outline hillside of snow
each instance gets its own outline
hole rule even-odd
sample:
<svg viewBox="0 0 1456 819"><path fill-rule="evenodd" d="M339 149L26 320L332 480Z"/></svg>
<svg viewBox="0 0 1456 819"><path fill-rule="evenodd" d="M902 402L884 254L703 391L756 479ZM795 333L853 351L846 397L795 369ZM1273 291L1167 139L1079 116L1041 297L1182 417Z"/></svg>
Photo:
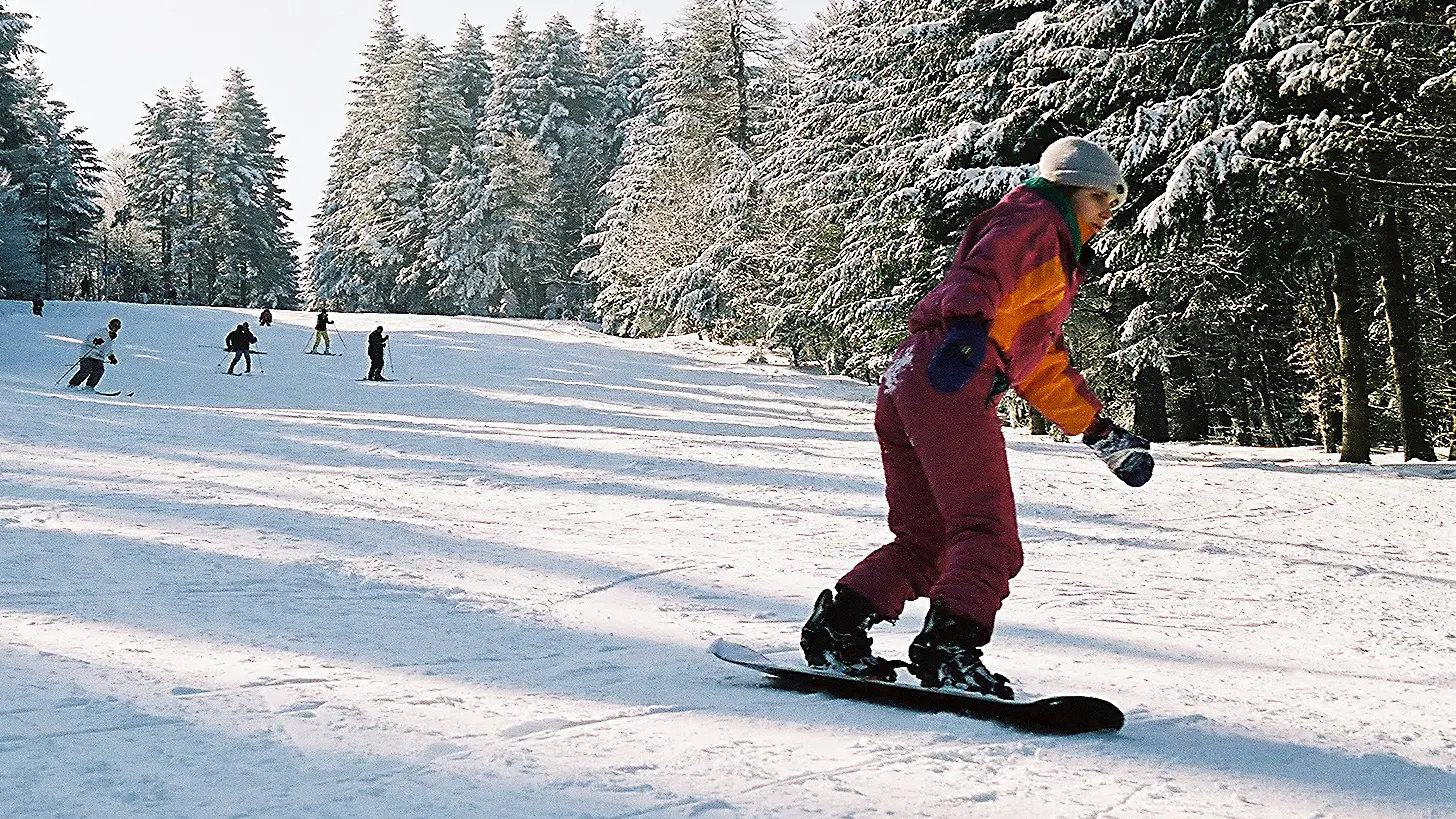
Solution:
<svg viewBox="0 0 1456 819"><path fill-rule="evenodd" d="M0 319L0 817L555 818L562 817L1456 817L1456 463L1347 466L1318 451L1161 444L1152 484L1125 488L1083 446L1008 432L1027 558L986 659L1025 696L1079 693L1110 698L1129 714L1123 732L1066 738L1031 735L986 722L782 691L705 653L716 636L795 657L798 629L815 595L887 537L869 385L777 366L744 364L748 354L687 338L624 341L572 323L338 313L337 357L305 356L314 316L280 311L272 328L258 328L251 310L52 302L38 319L24 302L4 301ZM125 324L102 386L135 394L112 399L56 386L83 336L116 314ZM249 376L226 377L222 337L242 320L254 321L263 355ZM390 334L390 383L365 382L364 334L382 323ZM875 630L877 650L902 658L926 607Z"/></svg>

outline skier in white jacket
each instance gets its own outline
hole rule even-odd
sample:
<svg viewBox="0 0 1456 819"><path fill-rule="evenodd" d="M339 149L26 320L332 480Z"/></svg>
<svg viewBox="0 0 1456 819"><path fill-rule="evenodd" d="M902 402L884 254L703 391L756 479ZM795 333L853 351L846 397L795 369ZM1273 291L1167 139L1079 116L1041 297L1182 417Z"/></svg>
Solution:
<svg viewBox="0 0 1456 819"><path fill-rule="evenodd" d="M79 363L79 371L69 380L69 387L78 388L84 380L87 387L94 389L102 378L104 373L105 363L117 364L118 360L112 350L112 344L121 329L122 323L119 318L111 318L107 327L90 334L81 340L83 350Z"/></svg>

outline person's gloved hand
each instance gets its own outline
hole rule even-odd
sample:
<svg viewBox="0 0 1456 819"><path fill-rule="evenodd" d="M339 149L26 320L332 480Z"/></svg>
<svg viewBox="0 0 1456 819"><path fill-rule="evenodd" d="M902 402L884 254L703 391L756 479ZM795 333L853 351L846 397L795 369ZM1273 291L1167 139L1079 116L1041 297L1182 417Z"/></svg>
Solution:
<svg viewBox="0 0 1456 819"><path fill-rule="evenodd" d="M109 363L113 365L117 365L119 363L118 360L114 354L110 354L108 357Z"/></svg>
<svg viewBox="0 0 1456 819"><path fill-rule="evenodd" d="M926 372L931 385L938 391L945 393L955 393L965 385L978 371L985 356L987 343L987 326L984 320L977 318L961 318L951 324L943 342L933 355Z"/></svg>
<svg viewBox="0 0 1456 819"><path fill-rule="evenodd" d="M1150 480L1154 466L1149 441L1118 426L1100 415L1083 434L1082 439L1119 479L1134 487L1142 486Z"/></svg>

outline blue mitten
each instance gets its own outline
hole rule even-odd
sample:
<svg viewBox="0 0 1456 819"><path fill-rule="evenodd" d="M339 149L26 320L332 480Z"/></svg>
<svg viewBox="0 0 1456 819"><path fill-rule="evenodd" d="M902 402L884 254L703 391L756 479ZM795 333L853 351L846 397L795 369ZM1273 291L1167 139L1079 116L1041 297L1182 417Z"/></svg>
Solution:
<svg viewBox="0 0 1456 819"><path fill-rule="evenodd" d="M926 372L931 385L938 391L945 393L955 393L965 385L978 371L985 356L988 336L986 322L978 318L961 318L951 324L943 342L933 355Z"/></svg>
<svg viewBox="0 0 1456 819"><path fill-rule="evenodd" d="M1110 469L1120 479L1131 486L1137 487L1145 484L1150 480L1154 465L1149 442L1145 439L1118 426L1106 418L1098 417L1083 435L1083 440Z"/></svg>

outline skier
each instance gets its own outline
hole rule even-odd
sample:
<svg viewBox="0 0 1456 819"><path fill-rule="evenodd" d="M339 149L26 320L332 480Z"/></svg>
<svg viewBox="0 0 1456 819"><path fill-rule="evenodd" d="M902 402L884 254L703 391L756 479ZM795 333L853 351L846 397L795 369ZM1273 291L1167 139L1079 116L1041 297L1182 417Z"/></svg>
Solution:
<svg viewBox="0 0 1456 819"><path fill-rule="evenodd" d="M366 380L383 381L388 380L382 376L385 359L385 346L390 336L384 334L382 325L378 327L368 335L367 352L370 362L370 368Z"/></svg>
<svg viewBox="0 0 1456 819"><path fill-rule="evenodd" d="M251 372L251 360L250 345L257 343L257 339L251 331L248 323L244 322L238 325L225 339L225 350L236 353L227 369L227 374L234 375L234 368L240 359L245 361L245 373Z"/></svg>
<svg viewBox="0 0 1456 819"><path fill-rule="evenodd" d="M893 682L897 664L873 655L868 631L876 622L898 619L906 601L927 596L931 602L922 630L909 647L909 667L924 687L949 687L1009 699L1014 695L1007 679L982 664L982 648L992 637L996 614L1023 562L1004 440L995 405L1010 387L1070 435L1078 434L1123 482L1139 487L1151 477L1153 463L1148 442L1111 422L1079 373L1071 365L1061 329L1092 253L1087 244L1128 196L1119 164L1105 149L1085 139L1070 137L1053 142L1040 157L1038 175L971 220L945 277L911 312L909 337L898 347L880 382L874 421L885 473L892 542L874 551L819 597L800 637L808 665Z"/></svg>
<svg viewBox="0 0 1456 819"><path fill-rule="evenodd" d="M266 327L271 326L273 318L270 308L265 307L262 310L259 317L259 322L261 327Z"/></svg>
<svg viewBox="0 0 1456 819"><path fill-rule="evenodd" d="M35 316L43 316L44 301L42 297L37 297L32 300L32 311Z"/></svg>
<svg viewBox="0 0 1456 819"><path fill-rule="evenodd" d="M328 325L334 323L328 316L327 304L321 308L316 321L316 330L312 345L308 352L316 354L318 345L322 341L324 345L324 354L328 356L330 347L330 337L328 331Z"/></svg>
<svg viewBox="0 0 1456 819"><path fill-rule="evenodd" d="M112 351L112 343L117 337L122 326L120 318L111 318L106 327L90 334L82 340L83 351L80 358L78 371L68 382L69 388L78 388L84 381L88 387L94 390L104 374L105 362L117 365L118 360Z"/></svg>

